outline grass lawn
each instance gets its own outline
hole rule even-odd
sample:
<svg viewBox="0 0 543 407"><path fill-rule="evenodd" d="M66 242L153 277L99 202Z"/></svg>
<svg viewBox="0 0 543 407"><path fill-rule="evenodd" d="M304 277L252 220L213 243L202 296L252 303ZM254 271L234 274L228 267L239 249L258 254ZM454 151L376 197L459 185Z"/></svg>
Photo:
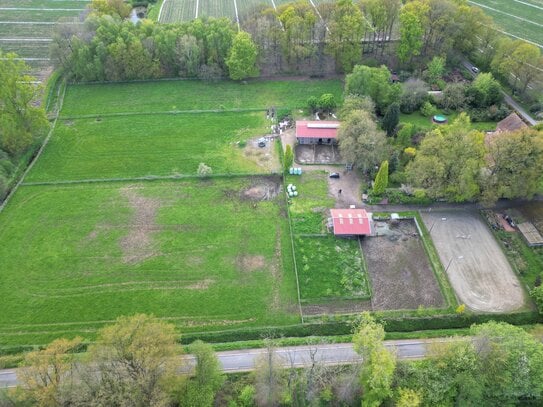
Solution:
<svg viewBox="0 0 543 407"><path fill-rule="evenodd" d="M400 113L400 123L410 123L414 125L424 132L438 126L440 126L432 122L431 118L426 117L422 116L420 112L416 110L416 112L410 114ZM496 122L472 122L472 128L482 131L486 131L495 130ZM458 115L457 111L450 114L445 114L441 112L443 111L438 111L438 114L442 114L446 116L450 124Z"/></svg>
<svg viewBox="0 0 543 407"><path fill-rule="evenodd" d="M281 195L270 200L254 201L243 195L248 189L272 183L278 187L278 179L256 177L246 178L134 183L104 183L89 185L49 186L23 186L0 216L0 257L2 261L0 280L0 345L44 344L57 337L81 335L91 341L96 329L119 316L140 312L151 313L176 324L180 332L231 329L247 326L271 326L299 322L296 305L296 292L290 247L290 239Z"/></svg>
<svg viewBox="0 0 543 407"><path fill-rule="evenodd" d="M100 114L128 112L150 112L183 110L201 110L251 108L263 110L272 107L304 108L309 95L319 96L324 93L333 93L337 101L341 101L343 88L342 81L336 80L250 81L245 84L229 81L214 83L185 80L174 80L139 83L125 83L101 85L73 85L68 88L62 113L65 116Z"/></svg>
<svg viewBox="0 0 543 407"><path fill-rule="evenodd" d="M295 237L296 257L300 283L301 299L305 302L312 302L321 300L357 298L370 298L370 290L366 267L360 251L358 240L354 239L343 239L337 238L332 235L328 235L324 237Z"/></svg>
<svg viewBox="0 0 543 407"><path fill-rule="evenodd" d="M55 132L43 154L25 180L29 182L45 181L140 177L155 175L196 174L199 163L203 162L210 166L215 174L232 173L260 173L266 170L244 157L244 149L237 146L236 142L267 133L267 124L263 113L225 113L212 114L150 115L123 117L107 117L100 120L92 119L59 120Z"/></svg>

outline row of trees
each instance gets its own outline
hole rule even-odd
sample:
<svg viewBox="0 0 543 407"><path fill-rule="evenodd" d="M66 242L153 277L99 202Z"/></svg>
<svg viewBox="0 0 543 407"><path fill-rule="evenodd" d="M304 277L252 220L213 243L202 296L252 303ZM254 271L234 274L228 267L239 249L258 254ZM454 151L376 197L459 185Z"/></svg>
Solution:
<svg viewBox="0 0 543 407"><path fill-rule="evenodd" d="M421 67L434 56L453 56L456 51L477 57L483 67L508 80L520 91L525 91L542 73L535 68L541 59L540 50L531 44L503 39L499 41L490 18L479 9L469 6L465 0L411 0L402 6L401 0L344 0L321 3L315 7L306 0L283 4L276 8L256 7L241 17L241 27L248 35L236 36L236 27L227 19L199 19L186 23L163 25L145 21L137 25L121 21L127 12L121 0L93 0L91 14L83 27L71 24L62 25L55 36L52 54L55 62L76 80L108 80L152 78L172 76L211 78L231 76L236 79L258 75L259 71L267 75L282 72L294 72L319 75L335 71L348 73L368 55L371 59L392 60L393 66L396 53L402 66ZM237 41L236 49L232 50L233 41Z"/></svg>
<svg viewBox="0 0 543 407"><path fill-rule="evenodd" d="M253 374L226 379L212 347L198 340L188 347L195 363L189 364L177 342L174 326L144 315L119 318L116 323L100 330L97 341L89 347L87 354L76 354L81 347L81 338L55 340L45 349L29 353L25 359L25 367L18 372L23 384L16 390L0 395L0 403L7 405L33 405L50 407L68 405L103 406L186 406L203 407L215 405L227 405L231 407L273 406L358 405L377 407L384 404L402 407L470 405L485 406L514 405L520 401L540 402L543 396L543 345L524 330L504 323L489 322L471 327L471 337L433 345L428 350L427 358L418 362L397 361L394 351L384 345L384 328L367 312L360 316L353 335L354 350L361 356L362 364L350 366L326 366L320 360L318 347L310 345L307 366L301 369L296 366L296 356L287 352L283 358L278 357L270 340L258 361Z"/></svg>
<svg viewBox="0 0 543 407"><path fill-rule="evenodd" d="M24 62L16 59L14 54L3 54L0 49L0 202L7 192L10 180L21 157L39 137L43 136L48 127L48 122L43 108L34 104L42 89L31 82L36 80L27 74L28 68Z"/></svg>
<svg viewBox="0 0 543 407"><path fill-rule="evenodd" d="M258 75L256 66L257 50L249 35L245 32L237 32L232 22L227 18L203 20L198 19L188 23L168 25L156 24L148 20L136 24L106 15L98 15L92 12L83 25L66 24L61 25L55 34L51 51L56 66L76 81L110 81L144 79L179 76L184 77L196 77L209 80L229 76L235 80Z"/></svg>

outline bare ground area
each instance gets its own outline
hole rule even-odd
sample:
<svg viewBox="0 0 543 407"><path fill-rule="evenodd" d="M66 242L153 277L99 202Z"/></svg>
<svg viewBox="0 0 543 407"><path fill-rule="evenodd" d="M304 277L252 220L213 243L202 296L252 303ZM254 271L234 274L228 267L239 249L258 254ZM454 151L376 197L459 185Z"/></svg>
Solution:
<svg viewBox="0 0 543 407"><path fill-rule="evenodd" d="M270 200L274 199L278 194L280 190L281 185L280 178L276 177L260 177L254 179L252 185L248 188L242 191L240 198L243 200L257 201Z"/></svg>
<svg viewBox="0 0 543 407"><path fill-rule="evenodd" d="M244 155L247 159L256 163L260 167L265 169L270 172L274 172L281 171L279 160L274 143L275 137L264 137L266 140L264 147L258 147L258 141L262 138L260 137L254 138L248 141L243 151Z"/></svg>
<svg viewBox="0 0 543 407"><path fill-rule="evenodd" d="M543 202L533 202L519 207L517 209L522 215L524 217L533 224L537 228L540 233L543 233Z"/></svg>
<svg viewBox="0 0 543 407"><path fill-rule="evenodd" d="M338 301L315 304L302 305L302 311L305 316L309 316L329 314L346 314L372 310L371 300L362 301L358 300L345 300L343 301Z"/></svg>
<svg viewBox="0 0 543 407"><path fill-rule="evenodd" d="M525 294L518 279L496 241L478 213L474 211L452 211L426 212L421 215L430 233L450 281L460 301L474 311L489 312L510 312L522 308L525 303Z"/></svg>
<svg viewBox="0 0 543 407"><path fill-rule="evenodd" d="M412 220L402 220L398 225L390 225L388 234L381 236L365 238L361 243L373 289L372 306L373 310L416 309L420 306L436 308L444 306L444 300L414 223Z"/></svg>
<svg viewBox="0 0 543 407"><path fill-rule="evenodd" d="M160 200L144 197L139 195L136 188L132 187L121 188L121 195L126 198L130 206L134 211L133 217L129 225L129 233L119 241L123 254L123 262L130 264L136 264L146 259L154 256L158 253L153 243L153 234L157 231L156 218L157 211L161 205Z"/></svg>

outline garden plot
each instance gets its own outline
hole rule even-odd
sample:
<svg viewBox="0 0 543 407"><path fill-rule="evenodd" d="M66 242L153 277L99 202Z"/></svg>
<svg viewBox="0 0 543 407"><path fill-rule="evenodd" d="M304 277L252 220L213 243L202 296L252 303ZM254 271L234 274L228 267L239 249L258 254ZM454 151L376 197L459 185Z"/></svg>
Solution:
<svg viewBox="0 0 543 407"><path fill-rule="evenodd" d="M0 251L2 278L0 289L0 339L1 345L49 343L53 338L80 335L91 341L97 329L120 315L129 315L140 312L153 314L177 325L180 332L233 329L245 326L274 326L299 322L289 231L279 177L250 177L243 178L134 183L106 183L53 186L22 186L4 211L0 213Z"/></svg>
<svg viewBox="0 0 543 407"><path fill-rule="evenodd" d="M525 303L525 293L504 254L478 213L467 211L452 211L440 212L426 212L421 215L428 229L453 287L460 302L475 311L486 312L509 312L517 310L523 307Z"/></svg>
<svg viewBox="0 0 543 407"><path fill-rule="evenodd" d="M362 248L366 261L373 291L372 306L374 310L415 309L421 306L427 308L437 308L446 306L438 283L434 275L415 224L413 220L402 220L398 223L387 223L380 221L375 221L375 227L384 231L382 236L367 237L362 240Z"/></svg>

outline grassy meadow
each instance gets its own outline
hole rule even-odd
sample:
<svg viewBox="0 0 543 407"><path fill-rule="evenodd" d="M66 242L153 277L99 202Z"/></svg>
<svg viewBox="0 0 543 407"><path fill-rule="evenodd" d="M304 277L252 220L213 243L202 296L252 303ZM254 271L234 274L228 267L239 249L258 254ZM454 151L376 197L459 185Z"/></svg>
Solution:
<svg viewBox="0 0 543 407"><path fill-rule="evenodd" d="M59 120L55 132L42 156L24 181L29 182L115 178L128 178L149 176L186 175L196 175L199 163L203 162L210 166L215 174L236 173L260 173L265 171L254 162L245 158L244 150L235 143L269 133L268 128L269 123L262 112L244 113L224 113L210 114L152 115L107 117L98 119Z"/></svg>
<svg viewBox="0 0 543 407"><path fill-rule="evenodd" d="M130 83L79 85L70 86L66 93L64 107L62 113L64 117L87 115L96 115L116 113L125 113L206 110L237 109L253 109L264 110L270 107L302 108L306 106L307 98L312 95L319 96L324 93L333 93L339 102L342 96L343 86L340 80L249 81L244 84L230 81L223 81L216 83L185 80L173 80L138 83Z"/></svg>
<svg viewBox="0 0 543 407"><path fill-rule="evenodd" d="M45 343L56 337L80 335L91 340L96 329L119 316L141 312L150 313L177 324L180 332L229 329L245 326L279 325L299 322L296 312L296 293L284 199L280 195L268 200L255 200L245 193L263 185L278 185L279 179L254 177L246 178L172 181L164 182L83 184L64 186L26 186L21 188L0 217L0 257L2 261L0 294L0 345Z"/></svg>

